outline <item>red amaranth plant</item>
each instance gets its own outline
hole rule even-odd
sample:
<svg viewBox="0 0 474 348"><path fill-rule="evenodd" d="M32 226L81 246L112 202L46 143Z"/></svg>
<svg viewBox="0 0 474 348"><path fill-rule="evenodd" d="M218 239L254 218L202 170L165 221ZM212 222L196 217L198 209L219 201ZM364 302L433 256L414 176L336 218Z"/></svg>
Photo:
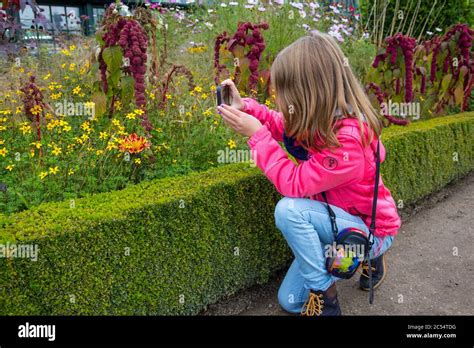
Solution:
<svg viewBox="0 0 474 348"><path fill-rule="evenodd" d="M106 12L101 29L103 44L98 58L103 90L106 94L109 91L108 70L114 68L109 66L104 58L104 53L107 48L120 47L124 58L128 60L129 64L115 68L121 70L123 74L132 76L134 81L134 93L136 106L145 112L140 116L142 120L142 125L148 134L153 128L148 118L146 110L145 88L145 78L146 70L148 41L146 33L138 21L132 18L124 18L117 14L115 10L115 4L111 4ZM112 115L115 102L115 94L111 97L110 111ZM109 71L113 75L115 72Z"/></svg>
<svg viewBox="0 0 474 348"><path fill-rule="evenodd" d="M470 78L464 78L464 85L463 83L464 94L463 103L461 109L463 111L467 108L468 100L469 100L473 83L474 68L474 64L471 58L471 50L474 32L474 30L470 29L468 25L464 24L458 24L449 29L449 31L443 36L443 41L446 42L451 39L458 37L457 44L460 51L460 58L456 67L452 67L457 78L458 77L462 67L466 67Z"/></svg>
<svg viewBox="0 0 474 348"><path fill-rule="evenodd" d="M35 76L31 75L27 84L20 88L20 90L23 94L22 98L24 111L27 116L32 123L36 126L37 134L37 140L41 142L41 118L43 111L47 106L43 101L44 97L41 91L35 82Z"/></svg>
<svg viewBox="0 0 474 348"><path fill-rule="evenodd" d="M391 38L387 38L385 50L376 56L373 65L374 70L369 72L368 81L376 84L382 92L382 98L396 102L417 102L423 109L423 115L442 115L448 107L459 107L463 112L468 107L474 79L474 60L471 50L474 31L465 24L458 24L449 29L443 36L437 36L414 47L414 39L398 34ZM405 96L400 95L405 89Z"/></svg>
<svg viewBox="0 0 474 348"><path fill-rule="evenodd" d="M269 27L267 23L253 24L249 22L239 23L237 30L233 36L229 37L226 31L219 35L218 35L215 41L214 54L214 66L216 70L215 83L219 84L220 75L226 68L225 64L220 64L220 50L222 45L227 43L226 49L233 54L234 58L246 58L248 61L248 68L250 72L247 86L251 91L256 91L259 75L258 69L262 53L266 46L261 30L267 30ZM238 81L241 71L238 63L235 68L234 80ZM238 55L242 54L237 52L242 49L243 53L247 47L248 51L241 56Z"/></svg>
<svg viewBox="0 0 474 348"><path fill-rule="evenodd" d="M396 67L398 50L400 48L403 54L406 74L405 75L405 102L411 102L413 99L413 56L416 43L415 39L399 33L391 37L385 39L387 46L385 53L377 55L372 66L376 69L380 62L385 62L387 57L390 56L390 64ZM400 88L399 84L401 82L397 79L396 83L397 85L397 92Z"/></svg>
<svg viewBox="0 0 474 348"><path fill-rule="evenodd" d="M372 82L366 85L366 92L372 91L378 101L380 108L384 102L387 96L383 93L378 85ZM408 119L400 119L388 114L383 114L384 117L391 123L398 125L406 125L410 122L409 121Z"/></svg>
<svg viewBox="0 0 474 348"><path fill-rule="evenodd" d="M135 82L134 86L135 92L135 102L137 106L145 112L142 116L142 124L147 132L151 131L153 128L146 115L145 85L145 79L147 56L147 52L148 42L146 33L138 22L134 20L128 20L121 31L119 37L118 43L121 47L125 58L127 58L130 62L129 66L123 68L125 73L131 74Z"/></svg>

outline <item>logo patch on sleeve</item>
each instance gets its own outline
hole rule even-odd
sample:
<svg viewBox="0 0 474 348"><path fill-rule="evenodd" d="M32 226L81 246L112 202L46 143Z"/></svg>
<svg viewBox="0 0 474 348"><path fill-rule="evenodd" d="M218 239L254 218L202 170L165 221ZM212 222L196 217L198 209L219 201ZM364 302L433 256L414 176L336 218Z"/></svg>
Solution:
<svg viewBox="0 0 474 348"><path fill-rule="evenodd" d="M328 156L324 158L322 163L324 167L325 168L329 170L333 170L338 167L338 162L334 157Z"/></svg>

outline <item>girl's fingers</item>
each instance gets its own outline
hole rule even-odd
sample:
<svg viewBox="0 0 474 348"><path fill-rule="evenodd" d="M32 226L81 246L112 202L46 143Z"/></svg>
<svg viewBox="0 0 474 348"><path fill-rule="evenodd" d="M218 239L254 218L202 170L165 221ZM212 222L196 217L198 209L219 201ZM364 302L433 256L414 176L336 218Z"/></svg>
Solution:
<svg viewBox="0 0 474 348"><path fill-rule="evenodd" d="M236 108L230 105L224 104L222 104L221 107L230 112L234 114L235 116L240 118L242 113Z"/></svg>
<svg viewBox="0 0 474 348"><path fill-rule="evenodd" d="M232 128L232 129L237 130L237 125L231 120L226 116L224 115L222 115L222 118L225 123Z"/></svg>
<svg viewBox="0 0 474 348"><path fill-rule="evenodd" d="M224 115L235 122L239 121L240 117L240 116L237 115L238 110L230 106L223 104L222 106L218 106L218 109L221 113L221 115Z"/></svg>

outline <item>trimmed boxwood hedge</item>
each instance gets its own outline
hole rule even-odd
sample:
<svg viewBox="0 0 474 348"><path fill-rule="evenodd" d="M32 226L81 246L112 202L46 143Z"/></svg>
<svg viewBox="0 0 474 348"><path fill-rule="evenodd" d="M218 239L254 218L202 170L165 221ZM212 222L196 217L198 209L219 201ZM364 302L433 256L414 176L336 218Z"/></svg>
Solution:
<svg viewBox="0 0 474 348"><path fill-rule="evenodd" d="M261 173L247 164L234 164L187 176L144 182L119 191L94 195L76 200L74 209L70 207L70 202L46 203L26 211L7 216L0 216L0 244L36 244L40 248L37 262L24 258L0 258L0 315L102 315L195 314L218 299L256 283L265 283L273 273L287 264L291 257L288 247L274 226L273 209L280 196ZM383 140L389 153L381 171L384 179L396 199L408 203L418 200L474 168L474 112L415 123L407 127L392 127L384 131Z"/></svg>

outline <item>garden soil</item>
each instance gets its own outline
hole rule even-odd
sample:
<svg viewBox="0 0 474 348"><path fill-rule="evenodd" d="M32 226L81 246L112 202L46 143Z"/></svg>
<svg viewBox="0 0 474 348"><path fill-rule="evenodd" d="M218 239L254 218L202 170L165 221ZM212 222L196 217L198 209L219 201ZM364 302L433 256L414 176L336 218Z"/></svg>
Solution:
<svg viewBox="0 0 474 348"><path fill-rule="evenodd" d="M474 315L474 258L472 251L474 232L474 215L472 211L474 194L474 172L418 203L402 210L402 227L391 249L386 255L388 273L383 285L375 291L375 298L373 306L368 304L368 293L358 289L358 275L349 280L342 280L337 283L339 298L343 315ZM254 286L207 308L202 315L289 315L280 308L277 299L278 288L286 272L282 270L272 278L270 282L262 286Z"/></svg>

